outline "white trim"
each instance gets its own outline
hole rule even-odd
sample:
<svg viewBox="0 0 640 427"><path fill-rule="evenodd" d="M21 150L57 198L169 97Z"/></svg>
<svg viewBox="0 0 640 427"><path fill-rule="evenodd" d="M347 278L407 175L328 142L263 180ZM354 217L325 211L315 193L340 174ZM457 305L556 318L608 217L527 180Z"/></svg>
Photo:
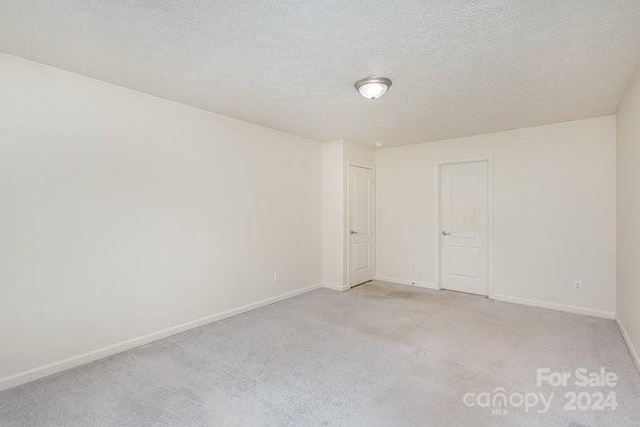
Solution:
<svg viewBox="0 0 640 427"><path fill-rule="evenodd" d="M559 311L608 319L616 319L615 313L573 306L528 299L496 294L493 297L494 300L504 302L554 310ZM410 280L381 276L376 276L375 280L383 281L403 285L414 286L438 290L442 289L437 286L438 285L422 282L414 282ZM630 345L630 349L633 347Z"/></svg>
<svg viewBox="0 0 640 427"><path fill-rule="evenodd" d="M504 295L493 294L493 299L499 301L524 305L566 312L575 314L579 314L603 318L610 319L615 319L615 313L606 311L597 310L574 306L528 299Z"/></svg>
<svg viewBox="0 0 640 427"><path fill-rule="evenodd" d="M319 283L310 286L242 306L234 309L211 315L189 322L118 343L42 366L25 371L0 379L0 391L49 376L93 361L119 353L151 342L220 320L244 313L248 311L262 307L315 290L321 287Z"/></svg>
<svg viewBox="0 0 640 427"><path fill-rule="evenodd" d="M389 282L397 284L405 285L438 290L441 289L436 285L431 283L415 281L415 280L402 279L383 276L376 276L374 280Z"/></svg>
<svg viewBox="0 0 640 427"><path fill-rule="evenodd" d="M369 164L369 165L352 161L347 161L347 165L350 166L361 167L359 168L369 169L373 171L375 170L374 166Z"/></svg>
<svg viewBox="0 0 640 427"><path fill-rule="evenodd" d="M640 356L638 352L635 348L628 334L619 317L617 315L615 319L618 327L620 331L626 345L635 364L636 368L640 371Z"/></svg>
<svg viewBox="0 0 640 427"><path fill-rule="evenodd" d="M348 290L349 288L342 285L334 284L335 283L324 282L322 285L322 287L336 291L340 291L342 292Z"/></svg>
<svg viewBox="0 0 640 427"><path fill-rule="evenodd" d="M486 226L487 246L487 263L486 268L487 296L494 299L493 269L493 259L494 253L493 249L494 241L493 212L494 214L493 203L494 180L493 169L493 155L489 155L481 157L443 160L438 160L435 162L434 175L434 190L435 198L434 202L435 216L435 248L434 277L436 281L435 287L441 289L440 253L441 239L440 233L441 227L440 222L440 171L442 165L483 162L487 162L487 222Z"/></svg>
<svg viewBox="0 0 640 427"><path fill-rule="evenodd" d="M344 221L345 226L344 233L344 244L345 248L344 252L345 256L344 262L345 270L345 291L356 285L351 284L350 269L350 252L351 248L350 227L350 172L352 166L371 170L373 181L373 200L371 201L372 209L372 243L373 251L372 255L373 267L373 274L375 278L376 266L376 179L375 166L367 165L351 161L346 161L346 178L344 190L345 197L344 208L344 212L345 216Z"/></svg>

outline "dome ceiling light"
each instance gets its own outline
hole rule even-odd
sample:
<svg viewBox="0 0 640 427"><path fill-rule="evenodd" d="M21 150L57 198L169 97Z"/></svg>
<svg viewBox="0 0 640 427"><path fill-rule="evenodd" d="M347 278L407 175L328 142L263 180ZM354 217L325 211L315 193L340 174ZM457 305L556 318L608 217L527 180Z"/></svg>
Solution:
<svg viewBox="0 0 640 427"><path fill-rule="evenodd" d="M363 97L372 100L376 99L384 95L388 90L392 84L392 82L389 78L381 77L370 77L359 80L355 83L355 87Z"/></svg>

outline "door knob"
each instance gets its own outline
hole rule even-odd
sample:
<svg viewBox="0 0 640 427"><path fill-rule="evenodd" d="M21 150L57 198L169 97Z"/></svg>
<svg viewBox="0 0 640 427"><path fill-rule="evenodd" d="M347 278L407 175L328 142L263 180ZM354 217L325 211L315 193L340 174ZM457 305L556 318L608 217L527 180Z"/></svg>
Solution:
<svg viewBox="0 0 640 427"><path fill-rule="evenodd" d="M441 232L442 236L446 236L451 234L447 231L445 230Z"/></svg>
<svg viewBox="0 0 640 427"><path fill-rule="evenodd" d="M359 233L358 232L353 230L351 230L350 233L351 235L355 235Z"/></svg>

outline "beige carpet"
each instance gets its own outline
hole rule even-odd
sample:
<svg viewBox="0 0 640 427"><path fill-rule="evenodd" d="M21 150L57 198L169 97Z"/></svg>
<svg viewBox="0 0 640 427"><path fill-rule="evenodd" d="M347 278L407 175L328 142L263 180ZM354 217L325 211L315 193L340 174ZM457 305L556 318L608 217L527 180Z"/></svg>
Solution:
<svg viewBox="0 0 640 427"><path fill-rule="evenodd" d="M0 425L57 426L209 425L490 426L632 426L640 424L640 377L613 321L492 301L478 296L374 282L343 293L323 289L228 319L29 384L0 393ZM597 372L601 367L618 375L616 387L576 387L572 377L567 387L536 386L536 368L573 373L580 368ZM589 393L590 404L574 410L562 409L569 393ZM596 401L614 392L617 409L591 410ZM546 397L554 393L547 412L540 402L533 407L533 395ZM530 401L528 409L520 404L519 396ZM512 400L505 403L499 399L501 393Z"/></svg>

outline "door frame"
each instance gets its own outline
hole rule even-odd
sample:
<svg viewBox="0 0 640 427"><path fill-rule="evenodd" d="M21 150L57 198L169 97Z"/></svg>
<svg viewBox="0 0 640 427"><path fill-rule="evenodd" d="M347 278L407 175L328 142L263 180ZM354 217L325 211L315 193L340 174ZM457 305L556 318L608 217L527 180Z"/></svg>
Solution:
<svg viewBox="0 0 640 427"><path fill-rule="evenodd" d="M347 290L354 286L351 282L351 271L350 267L351 251L351 241L349 233L351 229L350 218L350 210L351 198L350 189L351 167L357 167L370 170L372 174L373 187L371 203L372 211L372 252L373 274L372 279L375 279L376 271L376 182L375 169L373 166L351 161L346 161L346 168L345 193L345 210L344 208L345 220L344 238L345 246L345 259L344 259L346 282L345 289Z"/></svg>
<svg viewBox="0 0 640 427"><path fill-rule="evenodd" d="M442 166L446 165L484 162L487 166L487 221L484 225L487 238L487 255L485 273L485 278L487 285L488 298L494 299L493 272L493 184L493 155L480 157L444 160L437 160L435 163L435 177L434 181L435 199L435 254L434 271L435 287L442 290L441 267L441 238L440 234L441 226L441 217L440 213L441 205L441 193L440 189L441 179L441 172Z"/></svg>

